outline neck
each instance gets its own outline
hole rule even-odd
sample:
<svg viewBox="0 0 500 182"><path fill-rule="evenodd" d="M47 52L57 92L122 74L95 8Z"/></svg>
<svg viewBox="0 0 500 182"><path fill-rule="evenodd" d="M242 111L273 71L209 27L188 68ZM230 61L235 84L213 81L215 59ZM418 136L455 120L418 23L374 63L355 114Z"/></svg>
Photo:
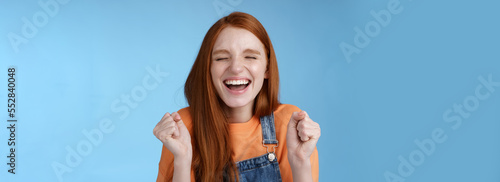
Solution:
<svg viewBox="0 0 500 182"><path fill-rule="evenodd" d="M244 106L236 108L227 107L226 111L226 115L227 113L229 123L244 123L250 120L253 116L253 102L250 102L250 103Z"/></svg>

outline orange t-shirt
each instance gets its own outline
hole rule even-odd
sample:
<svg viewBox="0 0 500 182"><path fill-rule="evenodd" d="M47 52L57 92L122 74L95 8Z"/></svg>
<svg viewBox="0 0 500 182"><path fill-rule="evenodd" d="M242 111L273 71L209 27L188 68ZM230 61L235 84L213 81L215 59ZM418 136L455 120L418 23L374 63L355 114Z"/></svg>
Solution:
<svg viewBox="0 0 500 182"><path fill-rule="evenodd" d="M242 123L233 123L229 124L229 136L231 137L232 155L234 161L240 161L260 156L266 154L266 148L262 144L262 130L259 117L254 115L248 122ZM286 144L286 135L288 123L293 112L297 112L301 111L298 107L287 104L281 104L274 113L274 119L276 130L276 137L279 142L276 152L277 158L279 165L282 181L286 182L293 181L292 171L288 160ZM164 178L167 171L173 172L173 164L174 156L168 149L163 146L158 173L157 182L164 182L170 179ZM313 181L318 181L319 174L318 153L316 147L310 158L312 170ZM188 108L184 108L178 111L182 119L192 136L192 119ZM191 174L191 181L195 181L195 177L192 169Z"/></svg>

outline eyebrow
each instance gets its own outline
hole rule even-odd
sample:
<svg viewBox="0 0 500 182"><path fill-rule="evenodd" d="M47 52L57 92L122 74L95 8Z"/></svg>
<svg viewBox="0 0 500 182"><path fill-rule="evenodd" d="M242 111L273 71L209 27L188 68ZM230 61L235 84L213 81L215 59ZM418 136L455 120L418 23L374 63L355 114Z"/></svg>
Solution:
<svg viewBox="0 0 500 182"><path fill-rule="evenodd" d="M246 49L245 48L244 53L248 53L260 55L262 54L258 51L254 49Z"/></svg>
<svg viewBox="0 0 500 182"><path fill-rule="evenodd" d="M220 50L216 50L212 53L213 55L220 54L230 54L230 52L228 50L224 49L218 49ZM247 53L255 54L260 55L262 54L258 51L254 49L246 49L242 52Z"/></svg>
<svg viewBox="0 0 500 182"><path fill-rule="evenodd" d="M213 55L227 53L225 54L229 54L229 51L225 49L220 49L218 50L217 50L212 53Z"/></svg>

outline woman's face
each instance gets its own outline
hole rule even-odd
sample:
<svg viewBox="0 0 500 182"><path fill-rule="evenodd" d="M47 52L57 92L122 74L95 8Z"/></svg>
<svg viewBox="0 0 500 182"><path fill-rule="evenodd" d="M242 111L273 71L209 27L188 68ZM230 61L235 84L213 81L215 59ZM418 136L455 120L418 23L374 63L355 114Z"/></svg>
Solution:
<svg viewBox="0 0 500 182"><path fill-rule="evenodd" d="M245 29L232 27L225 27L220 33L215 42L212 54L211 74L213 83L216 89L218 94L227 106L231 108L237 108L245 106L252 106L254 99L261 89L265 78L267 78L267 56L265 53L263 45L255 35Z"/></svg>

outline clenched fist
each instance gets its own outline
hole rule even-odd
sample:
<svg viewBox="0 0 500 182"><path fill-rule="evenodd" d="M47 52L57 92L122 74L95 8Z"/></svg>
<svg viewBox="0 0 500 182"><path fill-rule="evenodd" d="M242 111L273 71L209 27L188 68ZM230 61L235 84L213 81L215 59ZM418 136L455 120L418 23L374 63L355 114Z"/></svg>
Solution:
<svg viewBox="0 0 500 182"><path fill-rule="evenodd" d="M183 159L191 161L192 153L191 137L189 132L183 122L179 114L175 112L171 114L171 115L167 112L153 130L154 135L158 138L169 151L173 154L175 159Z"/></svg>
<svg viewBox="0 0 500 182"><path fill-rule="evenodd" d="M286 138L287 142L288 157L290 164L299 163L305 161L309 162L310 157L314 151L317 142L321 134L321 130L319 124L310 119L308 115L304 110L300 112L294 112L291 117L288 126Z"/></svg>

